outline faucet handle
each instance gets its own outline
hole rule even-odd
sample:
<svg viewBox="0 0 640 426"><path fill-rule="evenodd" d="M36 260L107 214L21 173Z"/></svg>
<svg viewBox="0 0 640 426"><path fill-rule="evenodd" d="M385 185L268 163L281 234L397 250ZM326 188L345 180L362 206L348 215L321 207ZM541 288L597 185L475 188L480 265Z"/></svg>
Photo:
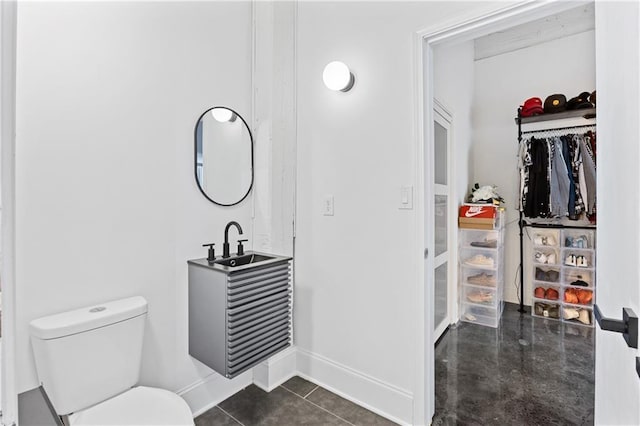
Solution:
<svg viewBox="0 0 640 426"><path fill-rule="evenodd" d="M206 244L203 244L203 247L209 247L208 252L208 256L207 258L208 262L213 262L215 259L215 251L213 247L216 244L214 243L210 243Z"/></svg>
<svg viewBox="0 0 640 426"><path fill-rule="evenodd" d="M244 254L244 248L242 243L248 241L248 239L240 239L239 241L238 239L237 255L239 256Z"/></svg>

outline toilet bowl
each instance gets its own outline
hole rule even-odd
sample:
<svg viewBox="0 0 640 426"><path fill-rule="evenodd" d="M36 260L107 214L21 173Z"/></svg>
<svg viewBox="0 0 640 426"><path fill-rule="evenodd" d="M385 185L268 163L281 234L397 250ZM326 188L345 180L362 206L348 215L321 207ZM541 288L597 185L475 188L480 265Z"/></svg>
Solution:
<svg viewBox="0 0 640 426"><path fill-rule="evenodd" d="M162 389L139 386L131 389L106 401L69 416L69 423L74 426L123 425L193 425L192 413L184 400L172 392Z"/></svg>
<svg viewBox="0 0 640 426"><path fill-rule="evenodd" d="M137 385L140 370L145 319L147 315L147 302L143 297L137 296L36 319L30 322L30 332L38 378L58 415L67 417L68 425L140 425L153 425L194 426L193 417L188 404L179 396L167 390Z"/></svg>

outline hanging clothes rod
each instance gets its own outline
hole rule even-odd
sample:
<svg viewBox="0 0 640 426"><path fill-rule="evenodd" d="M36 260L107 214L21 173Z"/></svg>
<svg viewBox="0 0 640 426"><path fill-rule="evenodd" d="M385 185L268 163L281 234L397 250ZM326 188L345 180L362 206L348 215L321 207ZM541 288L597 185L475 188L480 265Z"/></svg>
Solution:
<svg viewBox="0 0 640 426"><path fill-rule="evenodd" d="M552 128L548 128L536 130L525 131L521 131L521 135L529 134L554 133L552 132L566 131L568 132L574 130L596 129L596 124L588 124L586 125L582 125L562 127Z"/></svg>

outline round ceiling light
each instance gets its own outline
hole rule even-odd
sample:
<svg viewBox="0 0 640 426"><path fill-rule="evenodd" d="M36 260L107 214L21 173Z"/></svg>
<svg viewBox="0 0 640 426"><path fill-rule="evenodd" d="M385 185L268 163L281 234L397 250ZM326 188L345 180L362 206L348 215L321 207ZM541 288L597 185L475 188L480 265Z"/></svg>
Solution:
<svg viewBox="0 0 640 426"><path fill-rule="evenodd" d="M323 79L324 83L330 90L347 92L353 87L355 80L347 65L339 61L333 61L326 65L323 74Z"/></svg>

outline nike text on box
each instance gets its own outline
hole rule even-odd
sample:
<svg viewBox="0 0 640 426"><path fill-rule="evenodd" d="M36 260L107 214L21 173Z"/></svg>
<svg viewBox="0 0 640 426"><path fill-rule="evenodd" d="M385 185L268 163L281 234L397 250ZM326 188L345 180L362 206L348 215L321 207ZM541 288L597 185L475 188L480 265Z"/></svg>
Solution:
<svg viewBox="0 0 640 426"><path fill-rule="evenodd" d="M461 205L459 212L459 228L484 229L494 229L496 225L497 211L497 206L489 205Z"/></svg>

